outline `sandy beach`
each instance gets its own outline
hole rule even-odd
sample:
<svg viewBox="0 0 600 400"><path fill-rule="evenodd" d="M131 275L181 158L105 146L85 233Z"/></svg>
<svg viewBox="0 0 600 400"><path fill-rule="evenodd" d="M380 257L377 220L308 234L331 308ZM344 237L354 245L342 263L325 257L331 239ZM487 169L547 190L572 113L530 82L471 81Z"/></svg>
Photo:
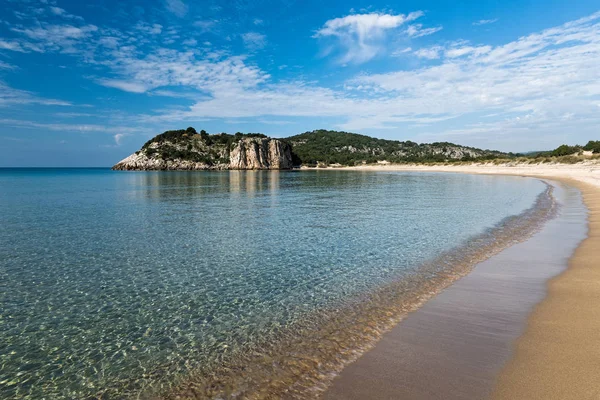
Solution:
<svg viewBox="0 0 600 400"><path fill-rule="evenodd" d="M356 170L449 172L479 174L520 175L557 180L580 190L586 207L589 211L587 237L574 252L568 263L568 268L547 283L542 293L542 298L528 315L524 331L511 346L511 356L496 376L491 395L495 399L600 399L600 307L600 205L600 164L594 161L572 165L549 164L535 165L502 165L482 164L446 166L383 165L352 167ZM342 387L351 385L352 379L360 379L360 373L355 366L355 371L343 372L337 386L339 390L331 390L324 398L341 398L350 392ZM364 355L363 370L387 361L385 355L391 346L380 343L370 352ZM383 389L379 398L388 398ZM417 398L409 390L407 398ZM380 388L385 388L386 382L380 381ZM490 397L489 392L485 394L478 398ZM385 347L378 356L377 350ZM463 398L459 395L446 398ZM394 379L392 372L388 379Z"/></svg>

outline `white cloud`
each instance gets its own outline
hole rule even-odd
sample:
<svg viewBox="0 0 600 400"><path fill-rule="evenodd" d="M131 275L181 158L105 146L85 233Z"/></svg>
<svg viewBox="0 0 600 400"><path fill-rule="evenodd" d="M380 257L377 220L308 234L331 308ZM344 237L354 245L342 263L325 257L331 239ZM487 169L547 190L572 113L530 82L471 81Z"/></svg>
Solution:
<svg viewBox="0 0 600 400"><path fill-rule="evenodd" d="M506 45L494 47L488 46L454 48L446 51L448 60L439 65L412 71L404 71L360 77L354 83L370 90L383 91L387 98L396 98L392 103L405 114L431 111L459 116L464 114L495 110L502 115L519 114L530 115L527 119L514 120L511 124L496 122L476 126L471 129L460 129L466 134L477 132L522 132L525 126L533 132L541 135L544 129L552 130L565 129L570 125L589 131L591 127L583 128L581 122L586 116L600 123L600 119L593 104L600 94L600 42L600 12L590 18L586 18L519 39ZM575 114L572 119L565 121L564 114ZM384 118L383 106L380 119L389 120L394 114ZM469 58L455 58L468 53Z"/></svg>
<svg viewBox="0 0 600 400"><path fill-rule="evenodd" d="M81 39L87 37L90 33L98 30L96 26L92 25L89 25L81 27L77 27L69 25L50 25L42 28L26 29L12 29L16 32L22 33L32 39L57 42L74 39Z"/></svg>
<svg viewBox="0 0 600 400"><path fill-rule="evenodd" d="M116 146L120 146L123 138L130 135L123 133L117 133L119 134L115 134L113 137L115 141Z"/></svg>
<svg viewBox="0 0 600 400"><path fill-rule="evenodd" d="M391 54L392 57L399 57L405 54L412 52L412 48L410 47L405 47L404 49L400 49L396 50L393 52Z"/></svg>
<svg viewBox="0 0 600 400"><path fill-rule="evenodd" d="M26 52L30 50L39 52L54 51L60 51L66 53L74 53L77 51L76 46L92 36L99 29L93 25L86 25L79 27L65 24L63 25L44 25L32 28L12 28L13 31L21 34L27 38L32 40L36 43L24 41L19 42L17 47L14 47L15 43L12 44L13 48L8 47L8 49L18 51L24 51Z"/></svg>
<svg viewBox="0 0 600 400"><path fill-rule="evenodd" d="M52 15L60 17L65 20L74 20L83 21L83 18L78 16L72 15L62 8L54 6L49 6L48 10ZM40 13L42 13L43 9L36 10Z"/></svg>
<svg viewBox="0 0 600 400"><path fill-rule="evenodd" d="M267 80L270 76L256 67L246 65L243 57L232 57L216 54L212 55L206 54L204 59L198 59L193 51L180 52L172 49L160 49L144 57L139 57L130 50L121 48L110 53L110 58L102 63L122 78L104 79L98 79L99 84L135 93L143 93L153 89L169 86L184 86L206 92L235 88L240 91L255 86Z"/></svg>
<svg viewBox="0 0 600 400"><path fill-rule="evenodd" d="M49 8L52 14L53 13L55 15L63 15L66 13L65 10L59 7L56 7L52 6Z"/></svg>
<svg viewBox="0 0 600 400"><path fill-rule="evenodd" d="M12 70L17 68L16 66L0 61L0 69L7 69Z"/></svg>
<svg viewBox="0 0 600 400"><path fill-rule="evenodd" d="M257 26L263 25L264 21L262 19L256 18L253 21L254 25L259 25Z"/></svg>
<svg viewBox="0 0 600 400"><path fill-rule="evenodd" d="M498 19L483 19L475 22L473 22L473 25L478 26L490 24L494 23L498 21Z"/></svg>
<svg viewBox="0 0 600 400"><path fill-rule="evenodd" d="M145 85L141 83L122 80L108 79L101 79L97 81L102 85L108 87L116 88L127 92L136 93L144 93L149 89Z"/></svg>
<svg viewBox="0 0 600 400"><path fill-rule="evenodd" d="M96 115L94 114L88 113L68 112L60 112L58 113L54 113L54 117L55 116L63 118L74 118L89 117L93 117Z"/></svg>
<svg viewBox="0 0 600 400"><path fill-rule="evenodd" d="M151 35L157 35L162 33L162 25L158 24L149 24L142 21L141 21L136 24L135 29L143 33Z"/></svg>
<svg viewBox="0 0 600 400"><path fill-rule="evenodd" d="M198 20L200 21L195 21L193 25L196 27L200 28L200 32L203 33L209 32L213 30L216 26L218 22L217 20Z"/></svg>
<svg viewBox="0 0 600 400"><path fill-rule="evenodd" d="M123 137L133 133L144 132L146 129L127 126L113 126L89 124L71 124L49 123L40 123L28 120L22 120L3 118L5 119L0 119L0 125L24 128L37 128L55 131L82 132L99 132L112 133L116 131L121 132L127 132L114 135L113 138L117 141L116 136L119 136L119 140L118 144Z"/></svg>
<svg viewBox="0 0 600 400"><path fill-rule="evenodd" d="M0 39L0 49L21 52L27 52L28 50L22 47L21 43L20 43L16 41L8 41Z"/></svg>
<svg viewBox="0 0 600 400"><path fill-rule="evenodd" d="M443 29L443 27L438 27L422 29L422 24L413 24L408 27L406 31L407 35L413 38L417 38L433 34Z"/></svg>
<svg viewBox="0 0 600 400"><path fill-rule="evenodd" d="M434 47L424 48L414 51L414 53L417 57L422 58L433 60L434 59L439 59L440 57L440 53L442 52L443 48L440 46L432 46Z"/></svg>
<svg viewBox="0 0 600 400"><path fill-rule="evenodd" d="M265 47L267 42L265 35L255 32L248 32L241 35L245 46L252 51L261 49Z"/></svg>
<svg viewBox="0 0 600 400"><path fill-rule="evenodd" d="M416 19L423 15L423 12L418 11L405 15L401 14L397 15L373 13L367 14L359 14L349 15L345 17L332 19L327 21L322 28L317 31L313 37L318 38L334 38L343 49L344 53L338 61L343 64L348 63L363 63L373 58L381 52L384 48L382 42L387 31L399 27L405 23Z"/></svg>
<svg viewBox="0 0 600 400"><path fill-rule="evenodd" d="M480 46L476 47L470 46L463 46L461 47L453 47L445 50L444 56L448 58L456 58L468 55L478 56L483 55L488 53L492 50L492 46Z"/></svg>
<svg viewBox="0 0 600 400"><path fill-rule="evenodd" d="M98 40L98 44L107 48L111 48L114 49L118 47L119 45L119 38L110 36L104 36L106 37L102 37Z"/></svg>
<svg viewBox="0 0 600 400"><path fill-rule="evenodd" d="M188 10L188 6L181 0L165 0L165 5L166 9L178 17L182 18L183 17L187 14Z"/></svg>
<svg viewBox="0 0 600 400"><path fill-rule="evenodd" d="M53 99L39 97L32 93L24 90L15 89L0 81L0 107L18 104L36 104L52 106L68 106L72 104L65 101Z"/></svg>

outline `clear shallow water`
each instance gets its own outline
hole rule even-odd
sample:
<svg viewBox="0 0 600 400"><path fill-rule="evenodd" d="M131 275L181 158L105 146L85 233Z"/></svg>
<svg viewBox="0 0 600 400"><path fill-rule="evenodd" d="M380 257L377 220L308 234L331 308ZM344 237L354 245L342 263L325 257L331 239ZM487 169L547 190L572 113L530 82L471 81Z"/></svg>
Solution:
<svg viewBox="0 0 600 400"><path fill-rule="evenodd" d="M572 255L586 235L588 213L579 190L558 182L553 182L553 196L558 206L551 220L546 220L541 229L524 242L518 243L479 264L466 276L409 315L382 338L375 347L341 372L324 396L323 400L353 400L376 399L444 400L493 399L492 391L497 388L501 371L515 350L515 342L524 332L532 309L547 296L548 280L564 271ZM521 400L529 400L533 397L512 397Z"/></svg>
<svg viewBox="0 0 600 400"><path fill-rule="evenodd" d="M84 398L88 396L118 397L143 391L160 392L191 375L200 383L208 373L230 364L261 352L264 343L272 343L304 326L318 331L319 313L350 307L370 292L418 273L419 266L485 232L508 217L526 211L546 188L539 180L510 177L414 173L330 171L274 172L166 172L124 173L101 170L0 170L0 397L28 398Z"/></svg>

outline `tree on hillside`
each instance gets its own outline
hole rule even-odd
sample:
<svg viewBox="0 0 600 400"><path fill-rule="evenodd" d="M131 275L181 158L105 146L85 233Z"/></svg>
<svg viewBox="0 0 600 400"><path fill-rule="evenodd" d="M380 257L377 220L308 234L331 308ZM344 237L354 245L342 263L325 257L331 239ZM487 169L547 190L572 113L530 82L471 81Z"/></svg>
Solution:
<svg viewBox="0 0 600 400"><path fill-rule="evenodd" d="M564 156L571 155L577 153L581 150L581 147L577 146L561 145L553 151L552 151L551 155L559 157L560 156Z"/></svg>
<svg viewBox="0 0 600 400"><path fill-rule="evenodd" d="M210 145L212 142L209 135L208 134L205 130L201 130L200 133L200 135L203 141L208 145Z"/></svg>
<svg viewBox="0 0 600 400"><path fill-rule="evenodd" d="M596 154L599 153L600 153L600 141L590 141L582 148L587 151L591 151Z"/></svg>

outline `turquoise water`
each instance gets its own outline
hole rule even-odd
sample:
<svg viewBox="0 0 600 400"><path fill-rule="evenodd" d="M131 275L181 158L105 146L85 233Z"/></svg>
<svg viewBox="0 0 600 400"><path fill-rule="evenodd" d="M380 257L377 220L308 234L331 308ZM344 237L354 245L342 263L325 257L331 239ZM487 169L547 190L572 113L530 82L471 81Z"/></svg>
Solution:
<svg viewBox="0 0 600 400"><path fill-rule="evenodd" d="M207 383L207 374L231 364L245 371L242 361L260 355L262 347L297 333L305 345L319 328L319 315L353 307L366 294L419 273L419 266L501 225L507 216L523 213L547 187L540 181L528 178L425 173L337 171L243 172L115 172L103 169L0 169L0 398L121 398L140 393L165 393L185 380ZM440 262L439 270L450 267Z"/></svg>

